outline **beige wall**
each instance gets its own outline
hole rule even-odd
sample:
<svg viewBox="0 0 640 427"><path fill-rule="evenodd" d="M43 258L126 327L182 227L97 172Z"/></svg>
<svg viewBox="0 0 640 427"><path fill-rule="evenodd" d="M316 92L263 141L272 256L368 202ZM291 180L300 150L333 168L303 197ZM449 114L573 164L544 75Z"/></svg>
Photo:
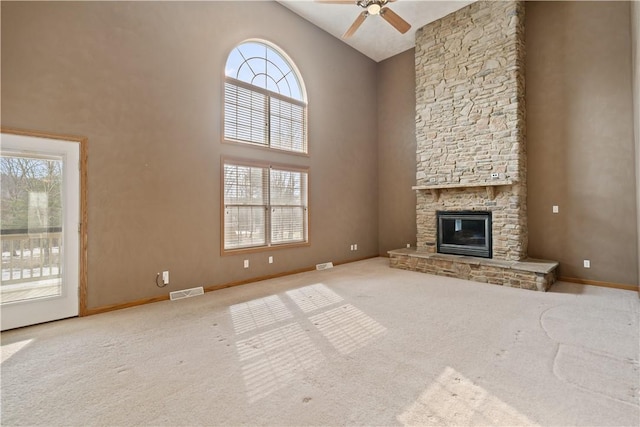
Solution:
<svg viewBox="0 0 640 427"><path fill-rule="evenodd" d="M630 2L528 2L526 6L526 44L527 50L526 75L527 136L529 175L529 256L560 260L559 276L638 285L637 225L632 106L631 69ZM583 268L583 259L591 260L591 269ZM552 205L559 205L559 214L552 214Z"/></svg>
<svg viewBox="0 0 640 427"><path fill-rule="evenodd" d="M117 2L57 3L2 2L2 126L85 136L89 138L89 214L88 307L94 308L162 295L170 291L198 286L210 286L303 268L327 261L337 262L378 255L377 133L363 113L376 114L376 64L274 2ZM287 52L301 71L309 97L309 158L264 151L221 143L221 90L226 56L237 43L253 37L269 39ZM260 157L277 162L310 167L311 246L240 256L220 256L220 156ZM165 289L155 287L155 272L170 269L172 283ZM250 269L242 269L243 259L250 259ZM349 251L352 243L358 243L358 252ZM276 259L272 266L266 262L270 254Z"/></svg>
<svg viewBox="0 0 640 427"><path fill-rule="evenodd" d="M408 244L416 246L416 219L415 215L416 193L411 188L416 183L415 88L414 48L378 63L378 143L379 241L379 255L387 256L387 251L404 247Z"/></svg>
<svg viewBox="0 0 640 427"><path fill-rule="evenodd" d="M632 32L633 82L634 116L635 152L636 176L636 206L637 210L638 250L640 252L640 43L638 39L640 38L640 3L636 1L631 3L631 28ZM638 270L638 280L640 284L640 264Z"/></svg>

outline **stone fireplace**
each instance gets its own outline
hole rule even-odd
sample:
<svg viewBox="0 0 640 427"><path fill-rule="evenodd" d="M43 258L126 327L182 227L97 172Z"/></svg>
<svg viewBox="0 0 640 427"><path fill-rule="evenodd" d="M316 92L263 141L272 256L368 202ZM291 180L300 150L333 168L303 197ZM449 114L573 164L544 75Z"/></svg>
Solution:
<svg viewBox="0 0 640 427"><path fill-rule="evenodd" d="M417 160L416 190L417 248L390 251L391 266L480 281L531 289L545 290L555 281L556 262L527 259L527 236L524 46L524 3L520 1L498 2L478 1L418 30L416 34L416 122ZM442 243L443 233L465 236L463 217L447 221L448 232L444 228L440 216L442 212L458 212L475 218L482 214L489 218L490 230L485 230L485 240L481 246L479 239L471 250L465 250L459 242ZM467 222L466 235L480 235L481 230Z"/></svg>

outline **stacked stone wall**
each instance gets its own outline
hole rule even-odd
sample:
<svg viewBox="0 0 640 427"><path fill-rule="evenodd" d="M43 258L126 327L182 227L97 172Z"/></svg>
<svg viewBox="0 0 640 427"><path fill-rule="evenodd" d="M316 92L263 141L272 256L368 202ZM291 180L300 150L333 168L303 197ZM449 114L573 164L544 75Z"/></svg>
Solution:
<svg viewBox="0 0 640 427"><path fill-rule="evenodd" d="M493 214L493 256L498 259L515 260L527 258L525 113L524 90L524 5L521 1L503 2L487 2L479 1L422 28L416 32L416 92L417 186L470 185L464 188L443 189L437 201L429 192L419 191L417 203L418 248L429 252L436 251L436 210L488 210ZM482 184L492 185L498 182L506 184L496 188L496 198L489 198Z"/></svg>

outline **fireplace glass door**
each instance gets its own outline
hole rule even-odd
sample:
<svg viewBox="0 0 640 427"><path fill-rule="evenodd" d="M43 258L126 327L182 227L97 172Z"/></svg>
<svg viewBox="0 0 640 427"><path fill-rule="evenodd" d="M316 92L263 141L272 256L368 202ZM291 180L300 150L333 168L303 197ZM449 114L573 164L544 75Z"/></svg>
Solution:
<svg viewBox="0 0 640 427"><path fill-rule="evenodd" d="M491 241L491 212L461 211L437 211L438 231L438 237L437 246L439 254L440 253L475 256L479 257L492 258Z"/></svg>

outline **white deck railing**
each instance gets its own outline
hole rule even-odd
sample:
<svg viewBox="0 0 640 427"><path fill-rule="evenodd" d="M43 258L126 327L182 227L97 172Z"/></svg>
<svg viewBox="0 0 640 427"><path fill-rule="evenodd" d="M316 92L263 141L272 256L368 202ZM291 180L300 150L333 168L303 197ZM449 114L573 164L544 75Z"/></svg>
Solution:
<svg viewBox="0 0 640 427"><path fill-rule="evenodd" d="M2 286L19 283L61 278L61 265L60 248L62 237L62 232L43 232L41 233L15 234L2 234L1 238L2 256L2 265L1 269L2 275Z"/></svg>

